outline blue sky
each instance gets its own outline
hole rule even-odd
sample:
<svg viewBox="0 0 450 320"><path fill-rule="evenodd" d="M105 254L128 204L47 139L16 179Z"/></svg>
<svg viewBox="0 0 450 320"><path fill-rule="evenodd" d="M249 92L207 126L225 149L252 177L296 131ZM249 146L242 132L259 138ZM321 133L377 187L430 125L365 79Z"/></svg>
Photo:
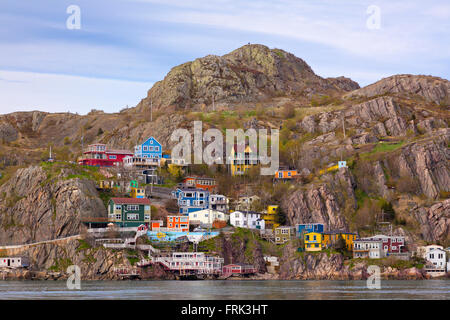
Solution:
<svg viewBox="0 0 450 320"><path fill-rule="evenodd" d="M404 73L433 75L450 79L450 4L443 0L418 1L312 0L232 0L90 0L42 0L38 1L2 0L0 4L0 113L34 110L54 112L77 112L83 115L93 108L115 113L126 106L134 106L145 96L148 89L174 66L210 54L222 55L250 42L286 50L305 60L318 75L325 77L343 75L351 78L363 86L390 75ZM65 10L71 5L78 5L81 11L81 30L67 30L66 21L70 15ZM369 29L366 24L371 15L366 12L371 4L380 8L380 29Z"/></svg>

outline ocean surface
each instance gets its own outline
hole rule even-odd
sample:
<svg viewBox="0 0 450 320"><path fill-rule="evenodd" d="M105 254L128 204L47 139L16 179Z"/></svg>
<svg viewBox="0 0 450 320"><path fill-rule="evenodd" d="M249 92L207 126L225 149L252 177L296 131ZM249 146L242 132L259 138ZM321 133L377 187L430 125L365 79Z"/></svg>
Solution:
<svg viewBox="0 0 450 320"><path fill-rule="evenodd" d="M381 289L368 289L365 281L281 281L277 280L261 281L199 281L81 281L81 290L68 290L65 281L0 281L0 299L61 299L65 300L82 299L154 299L168 300L173 299L190 300L195 299L202 300L211 299L215 300L238 299L274 299L278 300L291 299L305 300L310 299L390 299L440 299L450 300L450 280L405 281L381 280Z"/></svg>

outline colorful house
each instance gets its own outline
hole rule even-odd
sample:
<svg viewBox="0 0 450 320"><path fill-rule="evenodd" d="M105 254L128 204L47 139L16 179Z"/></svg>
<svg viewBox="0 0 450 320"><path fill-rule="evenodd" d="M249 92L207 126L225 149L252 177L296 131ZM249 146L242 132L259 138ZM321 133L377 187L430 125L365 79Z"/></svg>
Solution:
<svg viewBox="0 0 450 320"><path fill-rule="evenodd" d="M356 233L346 232L334 231L330 231L332 232L324 232L323 235L322 248L330 247L337 244L339 240L339 239L343 239L345 242L345 246L348 251L352 251L353 249L353 242L356 238L357 237Z"/></svg>
<svg viewBox="0 0 450 320"><path fill-rule="evenodd" d="M305 251L321 251L322 249L322 245L323 237L322 233L316 232L307 232L309 233L304 233L304 237Z"/></svg>
<svg viewBox="0 0 450 320"><path fill-rule="evenodd" d="M130 196L133 198L145 198L145 189L143 188L139 188L137 181L134 180L130 182L131 191L130 192Z"/></svg>
<svg viewBox="0 0 450 320"><path fill-rule="evenodd" d="M274 232L275 236L275 244L283 244L289 241L295 237L296 232L295 227L289 226L281 226L276 228L275 228Z"/></svg>
<svg viewBox="0 0 450 320"><path fill-rule="evenodd" d="M189 216L185 216L177 215L175 216L167 216L167 231L189 232Z"/></svg>
<svg viewBox="0 0 450 320"><path fill-rule="evenodd" d="M161 159L162 157L162 148L161 144L153 137L149 137L146 141L139 145L136 145L135 148L134 156L140 158L146 158Z"/></svg>
<svg viewBox="0 0 450 320"><path fill-rule="evenodd" d="M150 200L146 198L142 199L136 198L111 198L108 205L108 221L117 225L121 227L137 227L142 224L147 225L150 223L151 215L151 205Z"/></svg>
<svg viewBox="0 0 450 320"><path fill-rule="evenodd" d="M365 239L381 240L383 243L383 250L385 251L386 255L392 254L401 253L406 251L405 244L405 237L399 236L376 235Z"/></svg>
<svg viewBox="0 0 450 320"><path fill-rule="evenodd" d="M321 223L307 223L303 224L296 224L296 231L299 238L304 236L303 235L303 233L315 232L322 233L324 230L324 225Z"/></svg>
<svg viewBox="0 0 450 320"><path fill-rule="evenodd" d="M180 214L189 215L189 213L209 208L209 191L201 189L191 188L185 188L181 187L183 188L178 188L174 191L172 191L172 197L177 199Z"/></svg>
<svg viewBox="0 0 450 320"><path fill-rule="evenodd" d="M294 177L298 175L298 171L294 169L293 170L289 169L281 169L277 171L276 171L274 176L276 180L290 180L294 178Z"/></svg>
<svg viewBox="0 0 450 320"><path fill-rule="evenodd" d="M153 220L151 221L150 222L150 230L159 229L163 227L163 221L161 220Z"/></svg>
<svg viewBox="0 0 450 320"><path fill-rule="evenodd" d="M259 165L260 161L256 153L250 147L243 144L235 144L232 148L230 158L230 167L232 176L238 175L242 175L246 173L249 169L255 166Z"/></svg>
<svg viewBox="0 0 450 320"><path fill-rule="evenodd" d="M267 207L267 211L263 213L262 218L264 219L265 223L266 229L270 229L274 230L276 228L280 226L280 224L276 222L278 214L279 206L277 205L270 205Z"/></svg>
<svg viewBox="0 0 450 320"><path fill-rule="evenodd" d="M195 188L202 189L209 191L211 193L217 189L217 184L215 179L214 178L204 177L188 176L190 177L186 177L183 181L183 184L187 187L191 187Z"/></svg>
<svg viewBox="0 0 450 320"><path fill-rule="evenodd" d="M105 167L109 167L116 166L122 164L124 158L128 156L132 156L134 154L127 150L122 150L108 149L105 144L90 144L87 148L83 153L83 157L77 162L81 165L94 166Z"/></svg>

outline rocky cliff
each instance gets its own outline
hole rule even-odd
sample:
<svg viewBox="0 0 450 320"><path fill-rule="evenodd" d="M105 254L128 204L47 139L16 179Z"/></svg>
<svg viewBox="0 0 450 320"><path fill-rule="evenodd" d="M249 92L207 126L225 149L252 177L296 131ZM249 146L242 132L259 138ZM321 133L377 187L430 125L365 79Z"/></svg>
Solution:
<svg viewBox="0 0 450 320"><path fill-rule="evenodd" d="M71 176L70 175L76 173L68 168L63 168L57 173L50 168L45 169L41 166L32 166L27 168L19 169L10 180L0 187L0 243L4 245L28 243L54 239L78 234L83 230L82 218L89 217L106 217L106 209L96 190L94 182L90 180Z"/></svg>

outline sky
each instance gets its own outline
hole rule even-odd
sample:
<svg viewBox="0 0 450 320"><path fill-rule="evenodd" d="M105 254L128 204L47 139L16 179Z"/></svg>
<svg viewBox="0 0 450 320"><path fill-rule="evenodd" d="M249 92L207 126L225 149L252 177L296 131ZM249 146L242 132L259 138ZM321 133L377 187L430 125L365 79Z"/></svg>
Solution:
<svg viewBox="0 0 450 320"><path fill-rule="evenodd" d="M306 61L319 76L326 77L347 76L364 86L395 74L424 74L450 79L450 4L447 0L409 1L381 0L377 1L355 0L116 0L42 0L38 1L0 0L0 114L21 111L71 112L85 114L93 108L115 113L127 106L133 107L144 97L155 82L163 79L173 66L211 54L222 55L248 43L258 43L290 52Z"/></svg>

